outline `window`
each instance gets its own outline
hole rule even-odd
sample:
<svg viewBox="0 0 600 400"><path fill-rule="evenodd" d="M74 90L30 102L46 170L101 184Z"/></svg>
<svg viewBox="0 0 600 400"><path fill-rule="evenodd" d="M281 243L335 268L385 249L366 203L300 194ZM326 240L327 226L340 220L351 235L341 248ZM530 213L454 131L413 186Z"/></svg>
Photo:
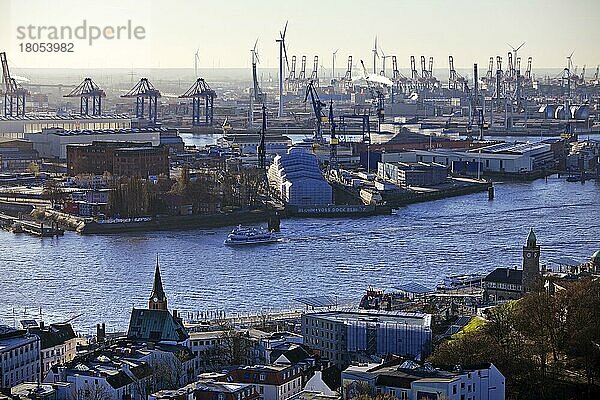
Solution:
<svg viewBox="0 0 600 400"><path fill-rule="evenodd" d="M259 377L260 382L261 381L264 381L265 379L265 374L263 373L261 373Z"/></svg>
<svg viewBox="0 0 600 400"><path fill-rule="evenodd" d="M218 398L218 400L225 400L225 396L224 393L219 393Z"/></svg>
<svg viewBox="0 0 600 400"><path fill-rule="evenodd" d="M457 394L457 385L455 385L457 384L453 385L453 394Z"/></svg>

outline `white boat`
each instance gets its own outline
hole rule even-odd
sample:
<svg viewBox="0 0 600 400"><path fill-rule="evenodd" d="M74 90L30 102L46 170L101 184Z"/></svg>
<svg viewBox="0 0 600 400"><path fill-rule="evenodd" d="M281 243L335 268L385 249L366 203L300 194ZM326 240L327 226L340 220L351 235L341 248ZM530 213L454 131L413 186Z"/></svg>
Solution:
<svg viewBox="0 0 600 400"><path fill-rule="evenodd" d="M275 243L280 241L278 237L271 231L261 228L255 228L238 226L237 228L233 229L223 244L234 246L239 245L266 244L269 243Z"/></svg>

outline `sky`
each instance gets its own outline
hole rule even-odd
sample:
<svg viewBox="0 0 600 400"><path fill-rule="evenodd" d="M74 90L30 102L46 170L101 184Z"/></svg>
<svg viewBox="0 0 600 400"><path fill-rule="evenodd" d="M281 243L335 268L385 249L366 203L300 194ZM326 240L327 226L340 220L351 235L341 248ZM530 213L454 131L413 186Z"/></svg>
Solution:
<svg viewBox="0 0 600 400"><path fill-rule="evenodd" d="M573 65L586 65L591 74L600 62L600 46L599 35L600 0L451 0L380 0L376 1L332 0L148 0L91 0L0 0L0 51L6 51L11 67L94 68L194 68L194 53L198 50L200 68L228 68L249 67L252 47L257 37L261 67L276 67L278 60L278 45L274 42L288 20L286 40L288 55L307 55L310 72L313 55L320 55L320 64L331 69L333 51L337 50L336 69L344 69L348 54L356 60L363 59L368 68L372 68L372 47L376 35L381 50L388 55L396 55L401 68L408 68L410 55L434 57L436 68L447 68L448 55L453 55L456 67L470 67L475 61L486 68L490 56L502 55L505 61L510 44L516 46L526 42L519 52L524 69L526 57L533 57L533 67L565 67L567 56L573 51ZM37 27L70 27L73 31L86 20L86 39L37 39ZM126 26L129 20L134 27L143 28L143 39L125 37L108 39L103 37L89 43L90 26L105 29L109 37L120 26ZM55 53L27 51L27 43L72 43L72 52ZM28 25L33 27L34 37L19 37L19 28L27 30Z"/></svg>

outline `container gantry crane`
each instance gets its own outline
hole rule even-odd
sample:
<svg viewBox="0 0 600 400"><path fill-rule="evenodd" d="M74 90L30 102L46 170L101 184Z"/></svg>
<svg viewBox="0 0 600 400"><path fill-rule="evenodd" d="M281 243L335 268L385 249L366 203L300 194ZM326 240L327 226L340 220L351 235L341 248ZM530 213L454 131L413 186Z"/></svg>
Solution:
<svg viewBox="0 0 600 400"><path fill-rule="evenodd" d="M202 78L198 78L194 84L183 94L178 97L181 98L192 98L193 102L192 109L192 126L213 126L213 106L214 100L217 96L215 91L211 89L207 82ZM201 121L201 107L203 101L205 110L204 115L204 121Z"/></svg>
<svg viewBox="0 0 600 400"><path fill-rule="evenodd" d="M70 98L79 97L80 99L80 116L86 116L90 115L95 116L100 116L102 112L102 98L106 97L105 92L89 77L84 79L84 81L64 97ZM90 112L90 98L92 104L91 115Z"/></svg>
<svg viewBox="0 0 600 400"><path fill-rule="evenodd" d="M4 100L4 116L25 116L25 106L26 96L30 94L27 90L19 86L14 78L11 77L8 65L6 53L1 51L0 56L0 60L2 65L3 75L2 75L5 87Z"/></svg>
<svg viewBox="0 0 600 400"><path fill-rule="evenodd" d="M141 119L146 119L146 111L145 106L147 101L148 105L147 118L150 123L156 124L157 120L157 99L161 96L160 91L154 88L154 87L147 78L141 78L140 80L131 90L120 97L127 98L136 98L136 118Z"/></svg>

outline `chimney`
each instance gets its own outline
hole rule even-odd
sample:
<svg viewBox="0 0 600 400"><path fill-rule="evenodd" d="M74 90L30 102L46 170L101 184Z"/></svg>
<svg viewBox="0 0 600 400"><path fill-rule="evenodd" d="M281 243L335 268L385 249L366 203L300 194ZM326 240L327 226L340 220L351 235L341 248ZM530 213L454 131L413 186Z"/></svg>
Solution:
<svg viewBox="0 0 600 400"><path fill-rule="evenodd" d="M42 321L40 321L39 326L42 331L44 328L44 322Z"/></svg>
<svg viewBox="0 0 600 400"><path fill-rule="evenodd" d="M178 311L174 309L173 312L173 316L176 320L178 317Z"/></svg>
<svg viewBox="0 0 600 400"><path fill-rule="evenodd" d="M510 268L508 268L506 269L507 277L508 279L510 275Z"/></svg>

